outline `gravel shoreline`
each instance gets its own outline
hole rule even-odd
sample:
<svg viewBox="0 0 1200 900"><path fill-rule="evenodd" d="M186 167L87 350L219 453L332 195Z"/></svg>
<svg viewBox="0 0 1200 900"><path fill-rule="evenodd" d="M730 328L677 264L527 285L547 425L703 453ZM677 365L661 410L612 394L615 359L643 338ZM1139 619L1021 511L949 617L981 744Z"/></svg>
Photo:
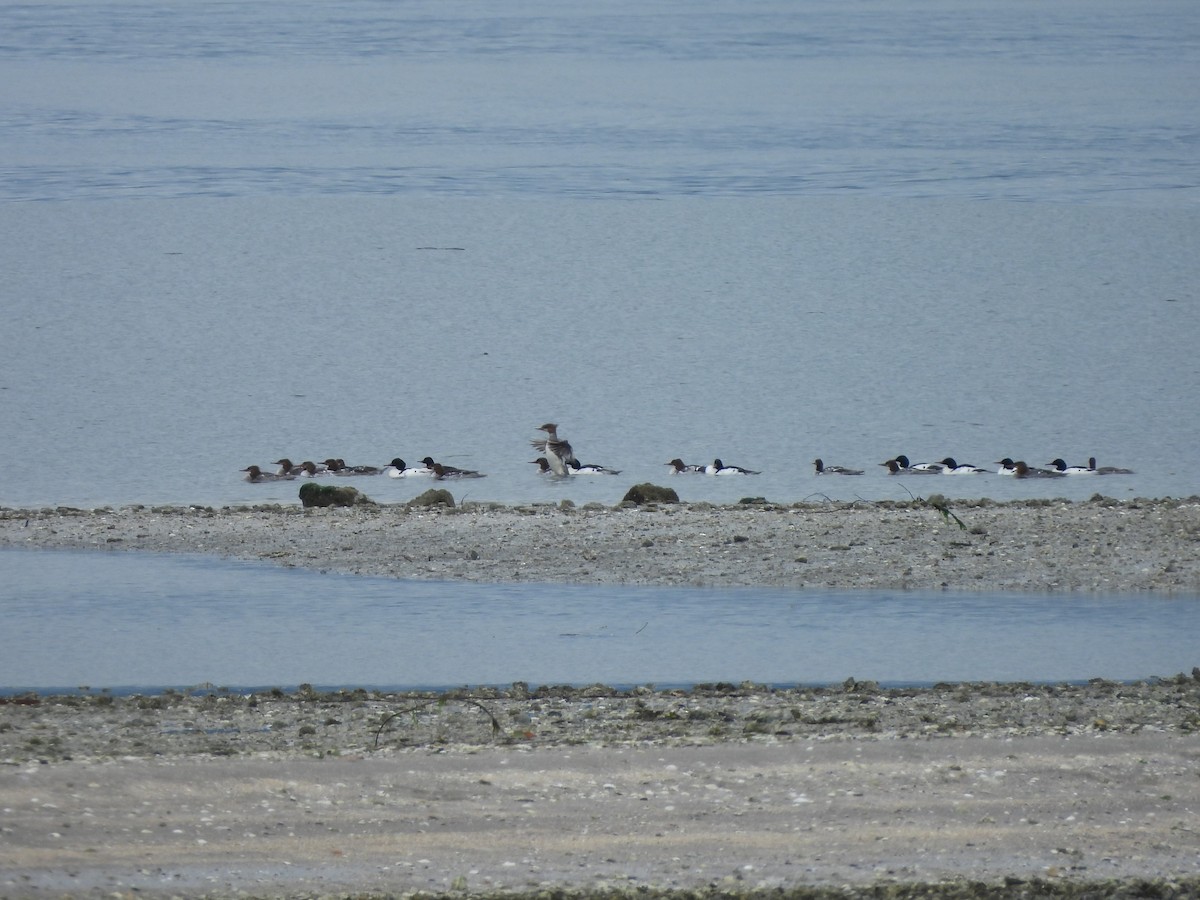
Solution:
<svg viewBox="0 0 1200 900"><path fill-rule="evenodd" d="M717 746L731 743L969 738L1151 734L1200 736L1200 667L1192 672L1127 684L1095 678L1087 684L948 683L926 688L883 688L873 682L850 679L842 685L826 687L713 684L677 689L513 685L507 689L477 688L438 692L298 689L242 693L212 686L145 694L115 695L102 691L55 695L24 694L0 698L0 763L11 765L87 760L200 756L319 757L419 749L468 751L484 747Z"/></svg>
<svg viewBox="0 0 1200 900"><path fill-rule="evenodd" d="M1200 779L1200 676L1197 672L1132 684L1097 681L1084 685L949 684L923 689L883 689L865 681L818 689L722 684L679 690L544 687L432 694L355 691L238 694L211 688L124 697L98 693L4 698L0 703L0 808L4 809L0 894L25 897L310 897L751 898L1194 897L1200 889Z"/></svg>
<svg viewBox="0 0 1200 900"><path fill-rule="evenodd" d="M518 507L473 504L451 509L395 505L305 509L283 506L206 508L196 507L0 510L0 547L84 550L131 550L205 554L353 574L403 578L504 582L547 582L895 590L925 589L1132 593L1200 594L1200 498L1117 501L1096 495L1091 501L955 502L945 515L925 501L839 504L747 504L719 507L703 504L621 507L553 505Z"/></svg>
<svg viewBox="0 0 1200 900"><path fill-rule="evenodd" d="M300 690L239 694L211 686L151 695L80 694L0 698L0 892L6 896L275 897L348 896L961 898L1002 897L1190 897L1200 895L1200 741L1200 670L1132 684L1096 680L1084 685L948 684L920 689L884 689L866 681L821 688L723 684L676 690L528 686L438 694ZM955 503L946 515L925 503L639 507L363 507L304 510L288 507L0 510L0 547L208 554L331 571L404 578L633 584L1200 594L1200 499L1115 501L1098 497L1088 502Z"/></svg>

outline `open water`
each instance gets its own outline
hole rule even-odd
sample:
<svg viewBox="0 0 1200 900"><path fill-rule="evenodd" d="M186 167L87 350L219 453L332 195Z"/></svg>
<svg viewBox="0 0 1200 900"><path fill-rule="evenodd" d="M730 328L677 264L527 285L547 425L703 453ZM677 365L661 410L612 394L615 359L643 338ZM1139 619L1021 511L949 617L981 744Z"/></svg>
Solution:
<svg viewBox="0 0 1200 900"><path fill-rule="evenodd" d="M253 3L0 3L0 245L5 326L0 332L0 505L295 502L295 485L244 485L239 469L285 457L371 464L430 456L489 476L454 491L474 499L617 501L632 482L663 479L667 460L724 461L763 471L756 479L676 481L683 499L906 497L932 488L888 478L878 463L897 454L989 464L1001 458L1128 466L1137 476L1044 483L985 477L936 486L950 496L1189 496L1200 483L1200 303L1200 128L1200 8L1188 0L1023 2L741 2L588 4L263 0ZM620 478L556 484L536 476L527 443L546 420L558 422L582 459L625 470ZM361 486L382 501L404 500L425 484L376 480ZM815 457L868 471L858 479L815 478Z"/></svg>
<svg viewBox="0 0 1200 900"><path fill-rule="evenodd" d="M376 464L428 455L488 476L451 486L459 500L616 502L634 481L665 481L666 460L725 461L762 471L752 478L673 478L683 500L899 498L936 491L952 496L1193 496L1200 467L1200 303L1200 128L1200 7L1191 1L841 0L480 4L442 0L0 3L0 264L4 325L0 332L0 506L296 502L295 484L247 485L239 470L285 457ZM877 464L896 454L986 464L1001 458L1128 466L1137 474L1030 482L987 475L937 480L888 478ZM583 460L623 469L622 476L557 482L536 475L528 442L545 420L557 421ZM404 501L428 483L372 477L358 485L380 502ZM815 477L816 458L867 470L857 478Z"/></svg>

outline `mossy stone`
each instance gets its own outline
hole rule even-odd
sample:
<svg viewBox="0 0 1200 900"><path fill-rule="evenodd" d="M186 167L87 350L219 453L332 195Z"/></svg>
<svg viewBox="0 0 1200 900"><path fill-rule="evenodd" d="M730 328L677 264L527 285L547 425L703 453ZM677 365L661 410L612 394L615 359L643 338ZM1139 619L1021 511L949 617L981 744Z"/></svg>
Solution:
<svg viewBox="0 0 1200 900"><path fill-rule="evenodd" d="M332 506L347 507L363 504L375 503L353 487L336 485L323 485L312 482L307 482L299 488L299 496L303 507L328 507Z"/></svg>
<svg viewBox="0 0 1200 900"><path fill-rule="evenodd" d="M429 489L411 500L406 505L410 507L430 507L442 505L451 508L455 508L455 502L451 493L445 489Z"/></svg>
<svg viewBox="0 0 1200 900"><path fill-rule="evenodd" d="M649 483L640 483L631 487L623 497L623 502L630 502L640 505L652 503L679 503L679 497L674 489L660 486Z"/></svg>

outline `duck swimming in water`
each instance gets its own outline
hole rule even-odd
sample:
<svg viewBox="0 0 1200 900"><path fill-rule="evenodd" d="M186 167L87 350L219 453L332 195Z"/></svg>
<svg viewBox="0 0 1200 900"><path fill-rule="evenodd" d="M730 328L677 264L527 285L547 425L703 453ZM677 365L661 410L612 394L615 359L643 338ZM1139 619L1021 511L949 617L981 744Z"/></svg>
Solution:
<svg viewBox="0 0 1200 900"><path fill-rule="evenodd" d="M716 458L711 465L703 467L703 473L711 475L752 475L761 474L760 472L743 468L738 466L728 465L724 464L720 458Z"/></svg>
<svg viewBox="0 0 1200 900"><path fill-rule="evenodd" d="M862 475L863 471L835 465L830 466L826 466L821 458L817 458L814 462L815 470L817 475L827 474L844 475Z"/></svg>

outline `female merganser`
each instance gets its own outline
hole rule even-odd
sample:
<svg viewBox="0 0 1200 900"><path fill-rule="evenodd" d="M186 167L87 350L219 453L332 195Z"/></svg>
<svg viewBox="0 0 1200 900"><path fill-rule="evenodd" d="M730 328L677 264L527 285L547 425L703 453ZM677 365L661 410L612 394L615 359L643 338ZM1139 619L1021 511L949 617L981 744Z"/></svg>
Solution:
<svg viewBox="0 0 1200 900"><path fill-rule="evenodd" d="M947 457L941 461L943 468L943 474L955 475L966 474L979 474L986 473L988 470L969 464L959 464L953 458Z"/></svg>
<svg viewBox="0 0 1200 900"><path fill-rule="evenodd" d="M839 466L825 466L821 458L817 458L814 462L815 469L817 475L827 474L848 475L859 475L863 474L863 470L857 470Z"/></svg>
<svg viewBox="0 0 1200 900"><path fill-rule="evenodd" d="M580 464L577 460L573 460L568 464L573 474L581 475L586 474L613 475L620 474L620 470L616 470L597 464Z"/></svg>
<svg viewBox="0 0 1200 900"><path fill-rule="evenodd" d="M377 467L364 465L348 466L342 458L325 460L324 464L327 470L334 475L343 476L372 475L379 474L381 470Z"/></svg>
<svg viewBox="0 0 1200 900"><path fill-rule="evenodd" d="M281 466L278 474L283 476L296 474L296 468L290 459L287 458L283 458L275 461L275 464Z"/></svg>
<svg viewBox="0 0 1200 900"><path fill-rule="evenodd" d="M451 466L447 466L434 462L428 457L424 460L430 467L435 478L439 480L450 478L478 478L487 477L483 474L474 470L465 470Z"/></svg>
<svg viewBox="0 0 1200 900"><path fill-rule="evenodd" d="M720 458L716 458L713 463L703 468L706 475L748 475L761 474L760 472L746 469L738 466L725 465Z"/></svg>
<svg viewBox="0 0 1200 900"><path fill-rule="evenodd" d="M665 464L672 467L672 474L697 473L702 471L704 467L696 465L687 465L679 458L675 458Z"/></svg>
<svg viewBox="0 0 1200 900"><path fill-rule="evenodd" d="M1096 468L1096 457L1089 457L1089 468L1095 470L1097 474L1104 475L1134 474L1133 470L1117 467L1108 466Z"/></svg>
<svg viewBox="0 0 1200 900"><path fill-rule="evenodd" d="M1059 472L1065 475L1094 475L1099 473L1095 469L1083 466L1068 466L1062 458L1057 458L1048 464Z"/></svg>
<svg viewBox="0 0 1200 900"><path fill-rule="evenodd" d="M1019 477L1058 477L1062 474L1056 471L1030 467L1022 461L1015 462L1008 456L997 462L999 466L998 474Z"/></svg>
<svg viewBox="0 0 1200 900"><path fill-rule="evenodd" d="M886 461L881 464L887 466L889 462L894 461L901 470L917 474L926 473L940 473L944 468L944 464L933 462L912 464L906 455L901 454L894 457L891 461Z"/></svg>
<svg viewBox="0 0 1200 900"><path fill-rule="evenodd" d="M554 474L562 476L570 474L569 465L576 460L571 446L567 439L560 439L557 434L557 425L553 423L546 423L536 429L547 433L547 438L530 441L531 445L544 454Z"/></svg>
<svg viewBox="0 0 1200 900"><path fill-rule="evenodd" d="M1018 461L1013 464L1013 475L1018 478L1055 478L1062 477L1063 473L1057 471L1030 467L1023 461Z"/></svg>
<svg viewBox="0 0 1200 900"><path fill-rule="evenodd" d="M280 480L293 480L295 476L291 474L279 474L263 472L258 465L252 465L240 471L246 472L245 480L252 483L257 483Z"/></svg>
<svg viewBox="0 0 1200 900"><path fill-rule="evenodd" d="M389 464L383 468L383 472L393 478L427 476L431 476L433 473L431 468L427 466L421 467L408 467L403 459L396 457Z"/></svg>
<svg viewBox="0 0 1200 900"><path fill-rule="evenodd" d="M274 462L280 466L280 475L306 476L312 476L318 474L324 474L326 471L326 466L317 464L311 461L306 461L298 465L293 464L289 458L283 458Z"/></svg>

